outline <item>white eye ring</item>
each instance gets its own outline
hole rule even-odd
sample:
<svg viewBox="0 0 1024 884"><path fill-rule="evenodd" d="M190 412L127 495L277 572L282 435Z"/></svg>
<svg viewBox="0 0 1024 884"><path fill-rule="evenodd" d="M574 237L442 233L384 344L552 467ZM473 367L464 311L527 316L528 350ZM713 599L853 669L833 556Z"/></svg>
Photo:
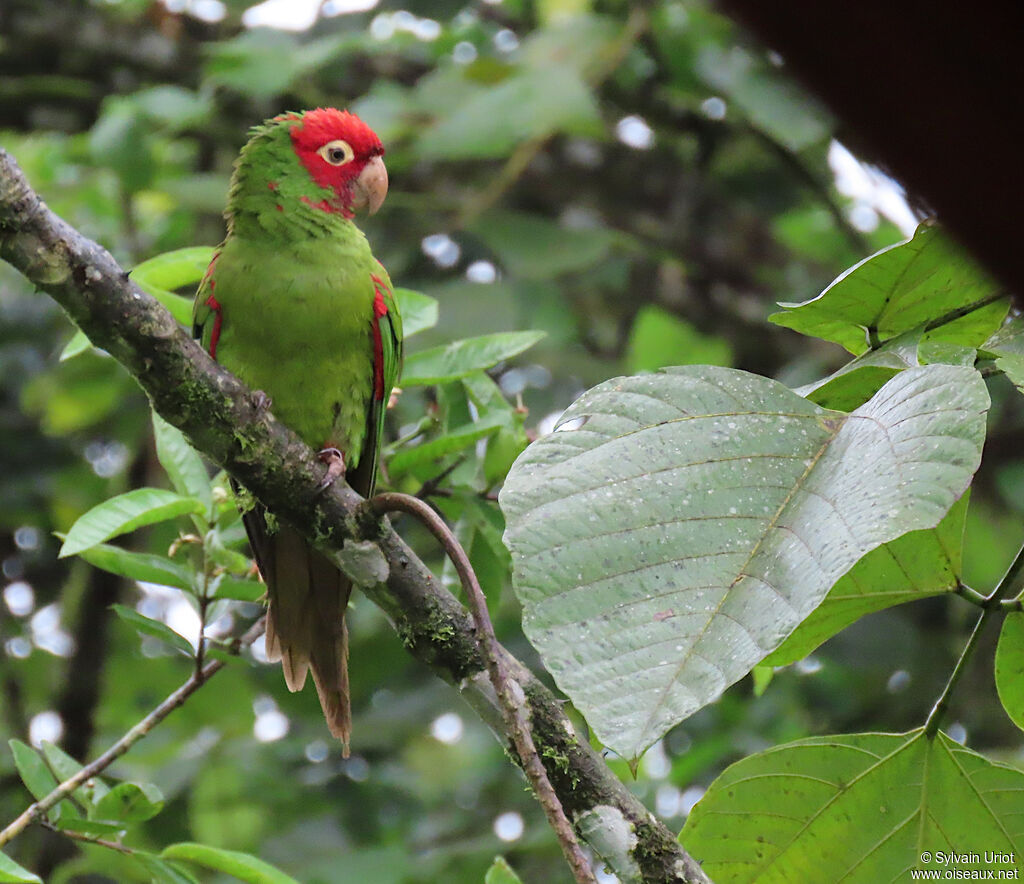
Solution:
<svg viewBox="0 0 1024 884"><path fill-rule="evenodd" d="M341 166L351 161L354 157L354 153L353 149L349 143L341 139L330 141L319 148L317 152L327 163L336 166Z"/></svg>

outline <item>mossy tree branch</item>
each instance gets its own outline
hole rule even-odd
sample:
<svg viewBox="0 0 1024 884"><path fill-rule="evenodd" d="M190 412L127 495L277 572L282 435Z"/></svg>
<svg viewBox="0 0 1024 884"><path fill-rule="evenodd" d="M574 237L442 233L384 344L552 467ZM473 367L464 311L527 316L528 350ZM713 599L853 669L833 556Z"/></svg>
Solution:
<svg viewBox="0 0 1024 884"><path fill-rule="evenodd" d="M254 493L267 507L336 557L347 540L376 542L388 564L388 579L364 591L388 614L412 654L457 688L515 756L469 615L385 521L381 522L363 500L342 481L323 492L319 487L323 469L309 447L255 403L248 388L214 362L157 302L139 290L108 252L53 214L32 190L10 154L0 148L0 255L32 283L55 299L92 341L122 363L147 393L157 412L184 432L195 446ZM586 741L578 739L558 700L526 667L499 645L496 649L508 673L525 695L534 735L557 796L581 836L609 862L622 881L708 883L706 875L666 828L628 791ZM618 843L603 843L609 827L594 824L611 815L630 833L626 853Z"/></svg>

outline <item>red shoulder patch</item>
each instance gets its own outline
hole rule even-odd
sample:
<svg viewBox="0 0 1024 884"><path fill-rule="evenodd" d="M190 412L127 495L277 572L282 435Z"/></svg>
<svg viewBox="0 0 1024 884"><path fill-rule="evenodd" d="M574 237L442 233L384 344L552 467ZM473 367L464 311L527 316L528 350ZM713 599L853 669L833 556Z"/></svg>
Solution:
<svg viewBox="0 0 1024 884"><path fill-rule="evenodd" d="M382 318L388 314L388 308L383 292L386 287L381 278L374 274L370 274L375 290L372 329L374 349L374 399L381 402L384 398L384 388L383 341L380 322Z"/></svg>

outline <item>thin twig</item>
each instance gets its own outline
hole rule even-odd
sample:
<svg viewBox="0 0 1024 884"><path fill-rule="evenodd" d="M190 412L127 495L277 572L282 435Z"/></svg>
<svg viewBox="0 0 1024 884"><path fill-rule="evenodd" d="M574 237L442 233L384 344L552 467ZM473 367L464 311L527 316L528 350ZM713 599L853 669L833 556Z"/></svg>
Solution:
<svg viewBox="0 0 1024 884"><path fill-rule="evenodd" d="M523 699L516 696L497 652L497 639L488 612L486 600L466 553L443 520L423 500L404 494L393 492L379 494L369 502L376 516L398 511L412 515L421 521L442 545L457 571L466 594L476 627L477 638L486 659L489 677L501 704L506 724L525 773L556 834L566 859L578 884L596 884L596 879L579 844L574 831L552 786L535 745L529 724L523 714Z"/></svg>
<svg viewBox="0 0 1024 884"><path fill-rule="evenodd" d="M466 461L466 456L462 455L457 458L439 474L425 481L421 486L414 496L419 499L424 500L435 494L439 489L441 483L453 472Z"/></svg>
<svg viewBox="0 0 1024 884"><path fill-rule="evenodd" d="M6 260L36 288L51 295L93 341L120 362L147 392L158 412L187 435L195 447L245 485L255 496L307 537L323 539L323 547L339 553L344 538L376 541L389 564L388 580L366 591L404 634L411 654L446 680L458 685L476 713L499 733L508 733L503 711L490 682L472 619L465 607L440 585L419 557L390 529L381 530L374 519L359 520L366 503L341 480L325 495L312 450L264 409L256 408L252 391L215 363L163 307L139 289L107 252L52 213L32 189L11 156L0 146L0 260ZM708 884L708 877L671 831L624 785L586 740L577 739L560 702L524 665L498 647L511 678L527 696L532 729L567 762L551 772L551 781L564 807L577 819L586 818L596 809L612 807L623 815L638 836L632 848L604 857L621 876L634 878L637 865L643 881L655 884L678 880Z"/></svg>
<svg viewBox="0 0 1024 884"><path fill-rule="evenodd" d="M133 855L135 851L123 844L72 830L61 829L44 819L40 823L44 828L56 834L81 842L93 844L117 851L125 855Z"/></svg>
<svg viewBox="0 0 1024 884"><path fill-rule="evenodd" d="M1024 545L1022 545L1003 577L991 594L984 598L984 608L942 693L932 709L925 723L925 734L930 738L934 737L948 708L951 697L979 643L982 634L987 623L998 612L1007 613L1002 604L1002 599L1012 591L1024 569Z"/></svg>
<svg viewBox="0 0 1024 884"><path fill-rule="evenodd" d="M31 805L0 833L0 846L6 844L19 834L34 821L40 818L51 808L69 796L81 785L104 770L150 732L159 723L182 704L217 672L226 665L224 660L213 660L198 672L193 671L189 678L102 754L71 777L61 783L46 796ZM264 632L264 622L262 618L232 645L233 649L241 650L251 644Z"/></svg>

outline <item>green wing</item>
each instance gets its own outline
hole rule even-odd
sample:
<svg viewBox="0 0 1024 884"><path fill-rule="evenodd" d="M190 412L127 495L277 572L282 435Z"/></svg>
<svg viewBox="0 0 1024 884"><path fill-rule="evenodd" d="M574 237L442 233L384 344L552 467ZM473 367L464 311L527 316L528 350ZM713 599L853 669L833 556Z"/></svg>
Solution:
<svg viewBox="0 0 1024 884"><path fill-rule="evenodd" d="M192 333L194 337L200 340L204 350L210 353L215 358L215 343L213 339L214 329L219 333L219 305L213 296L215 285L213 274L221 249L217 248L197 290L193 304L193 318Z"/></svg>
<svg viewBox="0 0 1024 884"><path fill-rule="evenodd" d="M388 401L400 375L403 356L403 337L401 317L389 276L382 266L378 265L380 272L371 275L376 291L383 303L384 313L375 307L372 320L376 327L373 331L375 344L374 367L374 391L367 417L367 431L358 467L346 477L352 488L365 497L371 496L375 487ZM378 396L377 383L378 371L382 380L382 395ZM379 365L377 361L376 342L378 334L380 342Z"/></svg>

